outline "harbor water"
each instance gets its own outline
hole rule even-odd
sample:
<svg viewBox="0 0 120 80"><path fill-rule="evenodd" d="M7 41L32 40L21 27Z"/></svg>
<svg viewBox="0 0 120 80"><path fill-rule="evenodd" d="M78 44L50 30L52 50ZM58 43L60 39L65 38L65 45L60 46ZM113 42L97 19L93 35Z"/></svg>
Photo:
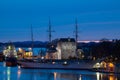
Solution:
<svg viewBox="0 0 120 80"><path fill-rule="evenodd" d="M120 74L106 73L93 72L85 70L64 70L48 69L25 69L18 67L20 66L14 67L6 67L4 63L5 62L0 62L0 80L120 80Z"/></svg>

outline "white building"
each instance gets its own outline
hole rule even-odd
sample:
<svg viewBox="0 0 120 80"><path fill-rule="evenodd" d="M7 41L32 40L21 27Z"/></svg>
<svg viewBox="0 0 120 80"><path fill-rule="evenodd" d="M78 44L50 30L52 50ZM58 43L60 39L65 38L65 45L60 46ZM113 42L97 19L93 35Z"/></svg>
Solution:
<svg viewBox="0 0 120 80"><path fill-rule="evenodd" d="M59 38L61 39L53 40L52 42L53 46L54 44L55 46L51 48L51 46L49 49L46 54L46 59L64 59L77 58L76 49L77 49L75 39L73 38Z"/></svg>
<svg viewBox="0 0 120 80"><path fill-rule="evenodd" d="M56 47L57 51L58 59L68 59L73 57L77 57L76 52L76 43L74 38L60 38L58 41L57 45L57 49Z"/></svg>

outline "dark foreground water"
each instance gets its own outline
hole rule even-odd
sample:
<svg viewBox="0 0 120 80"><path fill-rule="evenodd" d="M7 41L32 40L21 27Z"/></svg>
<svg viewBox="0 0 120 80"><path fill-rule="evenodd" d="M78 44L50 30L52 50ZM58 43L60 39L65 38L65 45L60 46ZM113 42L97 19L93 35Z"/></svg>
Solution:
<svg viewBox="0 0 120 80"><path fill-rule="evenodd" d="M95 72L86 71L82 70L57 70L51 69L53 70L45 69L24 69L17 67L6 67L5 68L4 63L1 62L0 65L0 80L120 80L120 74L110 74Z"/></svg>

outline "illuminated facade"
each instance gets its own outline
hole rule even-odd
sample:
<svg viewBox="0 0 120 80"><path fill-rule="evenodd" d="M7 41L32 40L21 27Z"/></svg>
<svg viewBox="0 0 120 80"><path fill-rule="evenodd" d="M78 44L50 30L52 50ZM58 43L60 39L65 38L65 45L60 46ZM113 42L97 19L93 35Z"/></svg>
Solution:
<svg viewBox="0 0 120 80"><path fill-rule="evenodd" d="M58 52L57 53L58 59L68 59L73 57L77 57L76 52L76 46L75 39L71 38L63 38L59 39L59 40L57 44L57 48L56 48Z"/></svg>
<svg viewBox="0 0 120 80"><path fill-rule="evenodd" d="M26 57L32 57L32 51L26 51L24 55L24 59Z"/></svg>
<svg viewBox="0 0 120 80"><path fill-rule="evenodd" d="M32 49L30 47L27 52L26 50L25 50L21 48L19 48L18 51L18 57L21 58L31 58L33 56Z"/></svg>
<svg viewBox="0 0 120 80"><path fill-rule="evenodd" d="M65 59L76 58L77 57L76 52L76 43L74 38L62 38L54 40L53 40L51 45L48 50L46 54L46 59Z"/></svg>
<svg viewBox="0 0 120 80"><path fill-rule="evenodd" d="M78 60L79 59L83 59L85 57L83 53L85 52L81 49L77 49L77 53L76 51L77 55Z"/></svg>

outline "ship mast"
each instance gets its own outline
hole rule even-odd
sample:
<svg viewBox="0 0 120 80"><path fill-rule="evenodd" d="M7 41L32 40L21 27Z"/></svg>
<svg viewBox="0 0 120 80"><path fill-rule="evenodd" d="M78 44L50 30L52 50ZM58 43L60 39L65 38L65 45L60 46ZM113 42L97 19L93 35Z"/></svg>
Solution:
<svg viewBox="0 0 120 80"><path fill-rule="evenodd" d="M34 44L33 33L33 28L31 23L31 35L32 45L31 43L32 53L33 51Z"/></svg>
<svg viewBox="0 0 120 80"><path fill-rule="evenodd" d="M52 32L53 32L55 31L52 31L51 26L51 21L49 17L49 27L48 31L49 37L49 42L51 43L52 38L51 40L52 36Z"/></svg>
<svg viewBox="0 0 120 80"><path fill-rule="evenodd" d="M76 45L76 49L75 53L77 54L77 50L78 44L77 45L78 39L78 24L77 19L76 17L75 24L75 37ZM77 56L77 58L78 58L78 57Z"/></svg>
<svg viewBox="0 0 120 80"><path fill-rule="evenodd" d="M77 46L78 36L78 23L76 18L75 23L75 34L76 44Z"/></svg>

